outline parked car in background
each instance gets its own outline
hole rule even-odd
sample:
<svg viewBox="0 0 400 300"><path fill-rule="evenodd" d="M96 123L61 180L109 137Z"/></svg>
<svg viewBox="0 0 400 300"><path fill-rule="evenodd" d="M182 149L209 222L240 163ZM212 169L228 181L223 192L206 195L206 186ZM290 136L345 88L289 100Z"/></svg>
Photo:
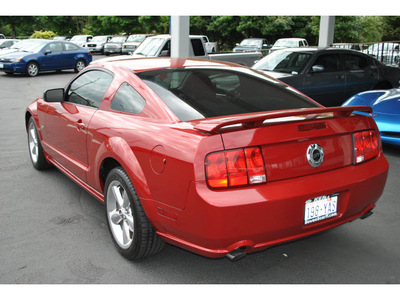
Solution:
<svg viewBox="0 0 400 300"><path fill-rule="evenodd" d="M265 52L271 48L271 46L268 41L267 39L259 38L248 38L240 42L240 44L236 44L236 46L233 50L233 52L257 52L255 51L261 52Z"/></svg>
<svg viewBox="0 0 400 300"><path fill-rule="evenodd" d="M20 42L22 40L14 39L2 39L0 42L0 49L4 49L9 48L15 44Z"/></svg>
<svg viewBox="0 0 400 300"><path fill-rule="evenodd" d="M189 57L192 57L232 62L247 66L251 66L262 57L262 52L237 53L221 53L213 54L215 53L208 54L202 37L197 35L190 35L189 53ZM169 57L171 54L171 35L158 35L149 37L145 39L131 56L136 58L147 57ZM121 59L118 57L107 59L108 60L116 60Z"/></svg>
<svg viewBox="0 0 400 300"><path fill-rule="evenodd" d="M368 106L372 108L372 113L370 114L374 119L377 125L381 135L382 142L398 146L400 146L400 89L396 89L368 91L356 94L345 102L342 106ZM362 115L367 113L358 112Z"/></svg>
<svg viewBox="0 0 400 300"><path fill-rule="evenodd" d="M53 40L66 41L70 41L72 37L73 36L57 36L53 38Z"/></svg>
<svg viewBox="0 0 400 300"><path fill-rule="evenodd" d="M0 39L5 39L6 37L2 34L0 34Z"/></svg>
<svg viewBox="0 0 400 300"><path fill-rule="evenodd" d="M87 49L85 49L73 43L65 41L58 41L39 39L30 39L15 45L19 45L23 43L16 51L1 55L0 56L0 70L8 74L20 73L24 73L30 76L37 76L40 71L73 69L77 72L81 71L86 66L92 61L92 56Z"/></svg>
<svg viewBox="0 0 400 300"><path fill-rule="evenodd" d="M75 35L69 40L72 42L82 47L94 37L91 35Z"/></svg>
<svg viewBox="0 0 400 300"><path fill-rule="evenodd" d="M91 39L90 42L87 43L82 46L86 48L92 53L100 53L104 54L104 45L110 41L110 40L114 37L109 35L106 35L102 36L96 36Z"/></svg>
<svg viewBox="0 0 400 300"><path fill-rule="evenodd" d="M147 37L152 36L151 34L133 34L135 35L130 35L127 39L122 45L122 54L133 54L133 53L137 48Z"/></svg>
<svg viewBox="0 0 400 300"><path fill-rule="evenodd" d="M122 54L122 46L125 41L126 43L126 41L128 37L126 36L114 36L109 42L104 45L104 54L108 56L112 54Z"/></svg>
<svg viewBox="0 0 400 300"><path fill-rule="evenodd" d="M270 53L274 51L279 50L286 48L290 48L307 47L309 46L307 40L302 38L283 38L277 40L269 51Z"/></svg>
<svg viewBox="0 0 400 300"><path fill-rule="evenodd" d="M288 84L325 106L340 106L347 99L357 93L373 89L389 89L399 86L400 74L400 69L387 66L368 55L356 51L337 48L329 48L321 49L307 47L309 48L289 48L275 51L262 59L253 66L254 69L259 70Z"/></svg>
<svg viewBox="0 0 400 300"><path fill-rule="evenodd" d="M215 53L217 50L217 43L215 42L210 42L207 36L203 35L199 36L202 38L206 49L208 53Z"/></svg>
<svg viewBox="0 0 400 300"><path fill-rule="evenodd" d="M127 259L139 259L159 253L166 242L211 258L225 257L236 260L248 253L263 250L274 245L313 235L353 220L369 216L384 188L388 172L388 163L383 153L376 125L371 117L351 114L355 110L371 112L369 107L344 107L326 108L276 80L246 67L211 60L168 58L131 58L121 55L121 59L108 62L96 61L75 77L63 88L47 90L42 99L38 99L27 107L25 118L30 157L34 168L41 170L52 164L96 198L103 203L110 235L118 251Z"/></svg>
<svg viewBox="0 0 400 300"><path fill-rule="evenodd" d="M349 49L353 50L362 51L363 47L363 44L359 43L355 44L356 43L349 43L351 44L345 43L335 43L331 46L337 48Z"/></svg>
<svg viewBox="0 0 400 300"><path fill-rule="evenodd" d="M6 48L0 49L0 56L5 54L13 52L18 51L18 49L22 47L26 44L29 43L30 40L29 39L27 40L20 40L19 43L15 43L15 44L8 48Z"/></svg>

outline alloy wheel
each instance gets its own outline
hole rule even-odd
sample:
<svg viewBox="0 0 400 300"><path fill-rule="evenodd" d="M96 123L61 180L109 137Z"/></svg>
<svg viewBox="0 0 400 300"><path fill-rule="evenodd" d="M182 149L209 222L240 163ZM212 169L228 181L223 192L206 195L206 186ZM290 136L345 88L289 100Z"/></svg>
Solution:
<svg viewBox="0 0 400 300"><path fill-rule="evenodd" d="M134 235L134 219L128 194L126 190L118 180L113 180L110 184L107 191L107 217L109 221L111 231L113 235L115 240L122 249L126 249L130 247L133 241Z"/></svg>
<svg viewBox="0 0 400 300"><path fill-rule="evenodd" d="M37 75L39 71L38 66L34 63L30 63L27 68L27 71L28 75L32 77Z"/></svg>
<svg viewBox="0 0 400 300"><path fill-rule="evenodd" d="M39 149L38 141L38 137L37 132L35 126L33 122L30 122L29 127L28 134L29 150L31 158L34 163L37 163L38 161Z"/></svg>

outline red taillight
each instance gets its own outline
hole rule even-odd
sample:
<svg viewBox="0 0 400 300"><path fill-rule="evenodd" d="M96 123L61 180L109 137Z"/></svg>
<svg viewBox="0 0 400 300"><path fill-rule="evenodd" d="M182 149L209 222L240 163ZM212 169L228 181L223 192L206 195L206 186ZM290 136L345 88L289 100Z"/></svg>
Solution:
<svg viewBox="0 0 400 300"><path fill-rule="evenodd" d="M266 177L264 161L259 147L251 147L253 148L248 148L224 151L220 152L212 153L207 156L205 161L207 182L211 188L222 188L264 183L266 182Z"/></svg>
<svg viewBox="0 0 400 300"><path fill-rule="evenodd" d="M353 134L354 146L354 163L357 164L368 160L373 158L379 154L379 148L378 139L376 134L374 130L369 130L367 131L357 132Z"/></svg>

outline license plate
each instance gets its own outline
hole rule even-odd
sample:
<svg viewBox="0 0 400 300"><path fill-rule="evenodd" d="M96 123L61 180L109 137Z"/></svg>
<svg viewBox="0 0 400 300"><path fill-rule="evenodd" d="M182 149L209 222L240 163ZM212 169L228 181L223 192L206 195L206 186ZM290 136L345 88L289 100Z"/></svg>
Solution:
<svg viewBox="0 0 400 300"><path fill-rule="evenodd" d="M338 198L339 194L331 194L333 195L322 196L307 200L305 204L304 220L304 224L308 224L329 218L337 215L337 210Z"/></svg>

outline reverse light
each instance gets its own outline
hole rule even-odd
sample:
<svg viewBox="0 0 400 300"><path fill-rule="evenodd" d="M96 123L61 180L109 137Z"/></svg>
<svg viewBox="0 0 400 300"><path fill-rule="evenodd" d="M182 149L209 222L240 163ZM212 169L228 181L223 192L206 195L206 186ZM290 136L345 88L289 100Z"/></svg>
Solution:
<svg viewBox="0 0 400 300"><path fill-rule="evenodd" d="M207 155L205 162L207 183L212 188L224 188L242 186L264 183L266 182L266 176L264 160L259 147L253 147L249 148L245 148L218 152Z"/></svg>
<svg viewBox="0 0 400 300"><path fill-rule="evenodd" d="M363 131L354 133L353 136L354 160L354 164L358 164L371 159L375 157L379 154L379 148L378 139L375 130L369 130L367 131Z"/></svg>

